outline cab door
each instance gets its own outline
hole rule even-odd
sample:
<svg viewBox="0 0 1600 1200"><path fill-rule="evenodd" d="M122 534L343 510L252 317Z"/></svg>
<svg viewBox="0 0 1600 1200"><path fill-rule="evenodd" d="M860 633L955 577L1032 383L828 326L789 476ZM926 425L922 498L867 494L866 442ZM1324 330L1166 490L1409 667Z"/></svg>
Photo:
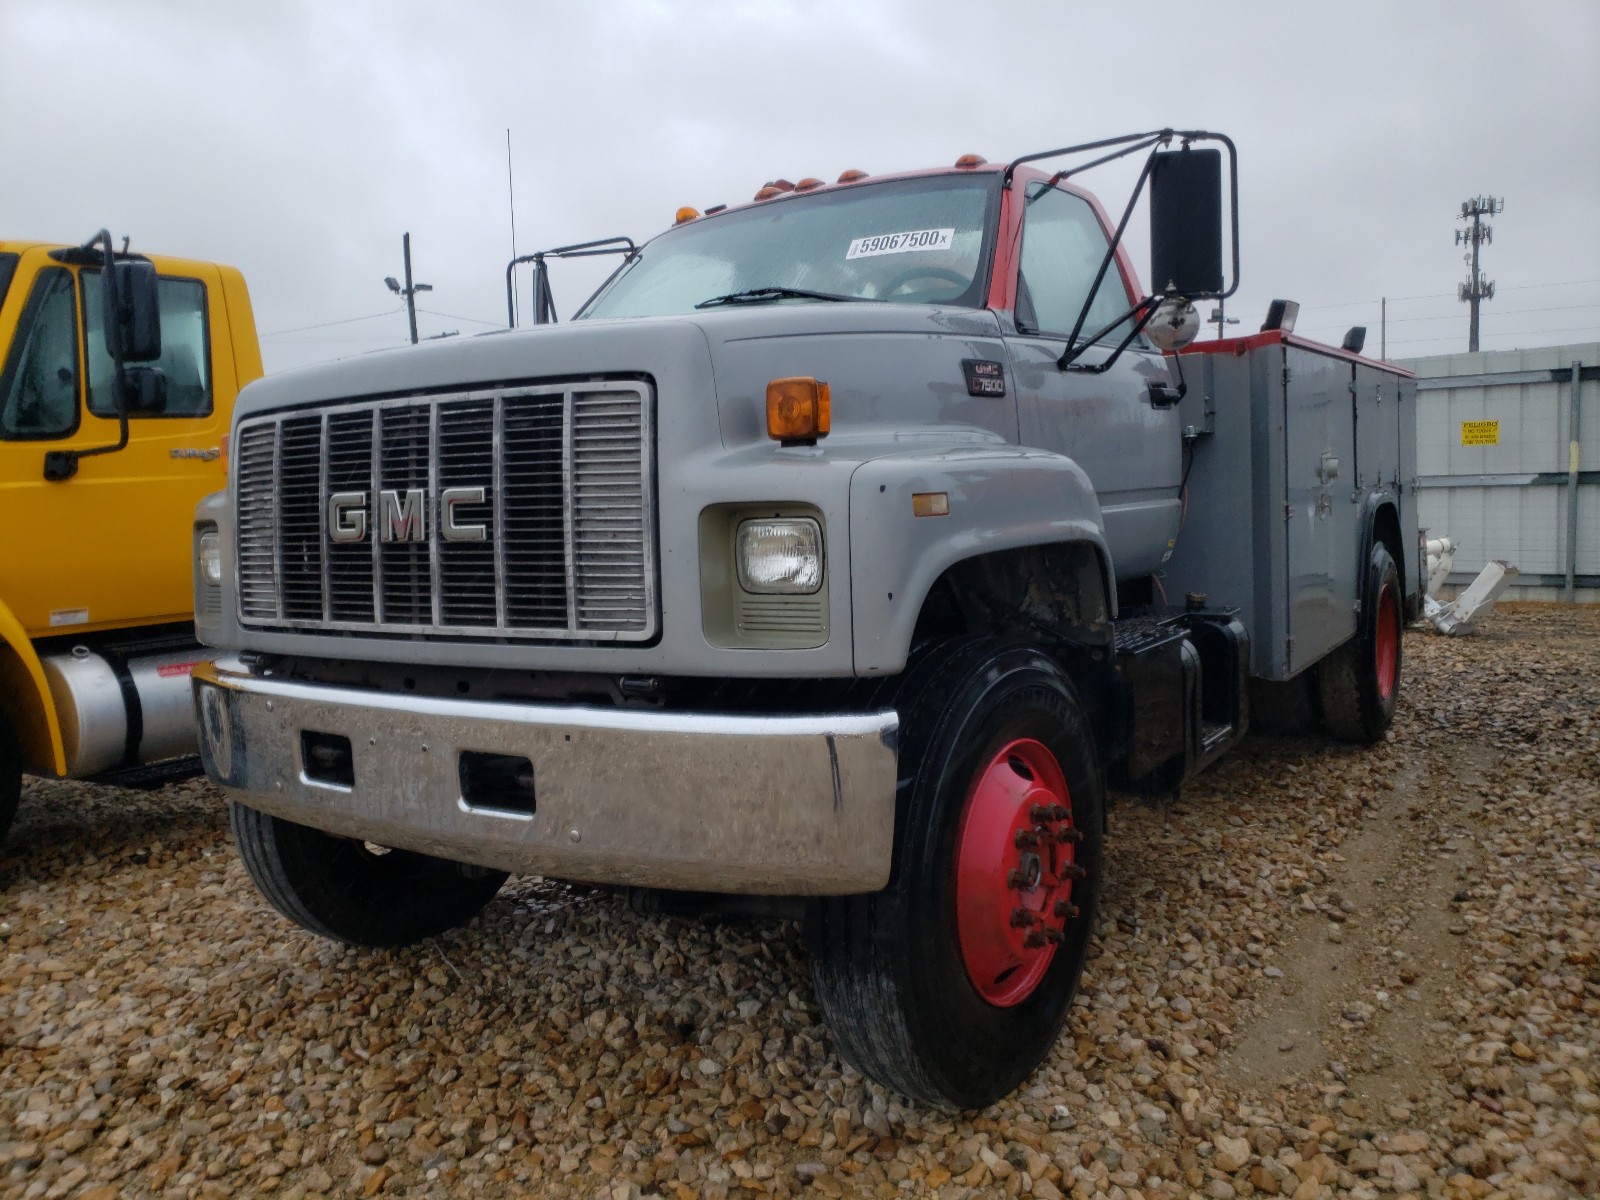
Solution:
<svg viewBox="0 0 1600 1200"><path fill-rule="evenodd" d="M1169 381L1164 359L1140 338L1105 372L1064 369L1058 365L1109 243L1098 214L1085 198L1062 187L1034 181L1025 189L1015 311L1016 332L1008 340L1017 391L1021 443L1072 457L1094 482L1117 578L1148 576L1167 560L1178 530L1181 441L1177 406L1159 408L1152 404L1149 383ZM1114 262L1090 303L1079 337L1093 336L1128 310L1131 301ZM1082 366L1102 365L1127 333L1120 324L1076 361Z"/></svg>
<svg viewBox="0 0 1600 1200"><path fill-rule="evenodd" d="M191 535L193 510L200 497L223 486L222 448L230 404L218 402L219 387L231 398L232 369L225 338L212 335L226 325L218 270L206 264L180 263L170 270L158 263L163 351L157 365L167 379L166 401L162 411L129 416L129 444L121 451L80 458L75 475L57 483L44 479L44 457L48 450L87 450L117 443L118 426L112 393L113 370L103 339L99 270L53 262L40 254L36 269L14 280L0 332L11 331L0 374L0 594L32 637L192 620Z"/></svg>

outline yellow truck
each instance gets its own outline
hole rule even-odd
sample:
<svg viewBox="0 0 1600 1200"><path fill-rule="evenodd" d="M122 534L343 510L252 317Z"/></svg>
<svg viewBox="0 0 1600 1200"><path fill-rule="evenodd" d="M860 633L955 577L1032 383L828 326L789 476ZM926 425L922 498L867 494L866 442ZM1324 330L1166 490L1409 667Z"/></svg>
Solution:
<svg viewBox="0 0 1600 1200"><path fill-rule="evenodd" d="M127 253L104 230L81 247L0 240L0 838L11 825L24 773L145 784L198 771L188 670L204 655L194 637L193 512L199 498L224 486L228 432L236 394L263 371L250 300L240 271L213 263Z"/></svg>

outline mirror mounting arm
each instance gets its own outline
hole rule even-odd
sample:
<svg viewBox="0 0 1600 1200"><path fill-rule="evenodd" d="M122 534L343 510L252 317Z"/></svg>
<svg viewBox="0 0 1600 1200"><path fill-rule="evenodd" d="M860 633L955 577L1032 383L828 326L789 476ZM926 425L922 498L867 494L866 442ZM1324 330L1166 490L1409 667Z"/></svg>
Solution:
<svg viewBox="0 0 1600 1200"><path fill-rule="evenodd" d="M1109 370L1132 343L1143 331L1155 313L1158 303L1155 297L1147 296L1110 324L1091 337L1079 343L1072 337L1057 364L1060 369L1099 375ZM1097 363L1084 363L1080 361L1082 355L1102 337L1136 314L1138 318L1127 334L1106 359Z"/></svg>
<svg viewBox="0 0 1600 1200"><path fill-rule="evenodd" d="M42 475L46 481L59 482L69 480L77 474L79 459L123 451L129 442L129 428L125 394L125 370L120 336L110 336L108 340L114 368L113 401L118 420L119 434L117 443L83 450L54 450L45 452ZM87 259L96 245L103 247L104 278L102 286L108 290L114 286L113 275L115 252L109 230L102 229L83 245L81 251Z"/></svg>
<svg viewBox="0 0 1600 1200"><path fill-rule="evenodd" d="M532 263L534 267L533 297L535 307L534 324L552 324L558 321L549 281L547 258L577 258L621 254L625 261L616 269L621 270L638 254L638 248L630 237L618 236L530 253L514 258L506 267L506 289L508 309L508 328L516 328L516 305L514 287L514 276L517 265Z"/></svg>

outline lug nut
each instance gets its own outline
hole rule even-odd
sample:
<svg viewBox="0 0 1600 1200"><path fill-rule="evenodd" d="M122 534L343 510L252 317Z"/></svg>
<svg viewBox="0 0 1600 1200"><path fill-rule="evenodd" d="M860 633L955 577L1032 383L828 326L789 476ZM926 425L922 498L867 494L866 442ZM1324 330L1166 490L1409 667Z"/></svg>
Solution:
<svg viewBox="0 0 1600 1200"><path fill-rule="evenodd" d="M1063 944L1066 940L1065 935L1062 931L1051 929L1046 929L1042 931L1044 939L1048 942L1057 945Z"/></svg>
<svg viewBox="0 0 1600 1200"><path fill-rule="evenodd" d="M1023 946L1029 949L1038 949L1043 947L1046 943L1045 935L1039 931L1036 930L1029 933L1024 939Z"/></svg>
<svg viewBox="0 0 1600 1200"><path fill-rule="evenodd" d="M1055 841L1062 843L1082 843L1084 836L1081 830L1071 827L1061 827L1054 832Z"/></svg>
<svg viewBox="0 0 1600 1200"><path fill-rule="evenodd" d="M1085 879L1087 875L1086 869L1075 864L1068 864L1063 867L1059 873L1062 879L1077 881Z"/></svg>
<svg viewBox="0 0 1600 1200"><path fill-rule="evenodd" d="M1054 819L1052 815L1054 811L1054 806L1032 805L1029 811L1029 820L1036 825L1044 824Z"/></svg>
<svg viewBox="0 0 1600 1200"><path fill-rule="evenodd" d="M1035 831L1024 829L1018 829L1015 834L1014 843L1017 848L1025 848L1037 845L1041 836Z"/></svg>
<svg viewBox="0 0 1600 1200"><path fill-rule="evenodd" d="M1010 921L1012 928L1022 928L1038 924L1042 919L1039 914L1031 910L1018 906L1012 912Z"/></svg>
<svg viewBox="0 0 1600 1200"><path fill-rule="evenodd" d="M1080 909L1075 905L1063 900L1059 900L1055 903L1053 911L1055 918L1069 920L1077 918L1080 914Z"/></svg>
<svg viewBox="0 0 1600 1200"><path fill-rule="evenodd" d="M1070 809L1064 806L1055 805L1050 808L1052 820L1065 820L1070 818L1071 814Z"/></svg>

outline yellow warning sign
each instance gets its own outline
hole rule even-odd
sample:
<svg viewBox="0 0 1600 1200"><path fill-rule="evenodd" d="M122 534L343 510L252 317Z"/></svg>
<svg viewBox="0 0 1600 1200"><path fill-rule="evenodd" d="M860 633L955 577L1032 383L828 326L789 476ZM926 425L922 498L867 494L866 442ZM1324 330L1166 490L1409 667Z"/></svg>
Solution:
<svg viewBox="0 0 1600 1200"><path fill-rule="evenodd" d="M1498 420L1478 420L1476 421L1462 421L1461 426L1461 446L1491 446L1499 444L1498 427Z"/></svg>

